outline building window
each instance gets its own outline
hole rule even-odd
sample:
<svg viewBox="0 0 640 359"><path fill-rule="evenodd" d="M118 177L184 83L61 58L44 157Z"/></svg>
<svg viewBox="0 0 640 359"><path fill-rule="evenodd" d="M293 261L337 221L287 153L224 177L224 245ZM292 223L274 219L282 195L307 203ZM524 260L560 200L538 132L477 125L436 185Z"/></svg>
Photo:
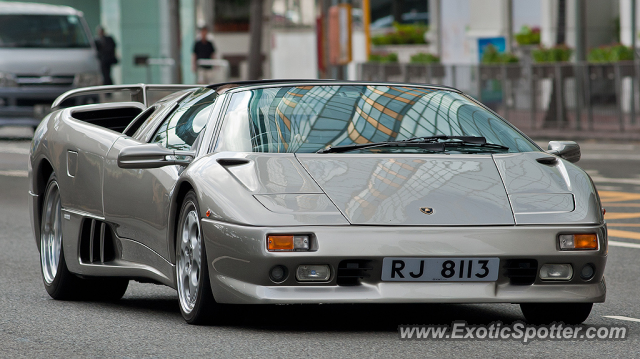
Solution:
<svg viewBox="0 0 640 359"><path fill-rule="evenodd" d="M250 4L250 0L226 0L224 1L215 1L215 21L214 32L249 32Z"/></svg>

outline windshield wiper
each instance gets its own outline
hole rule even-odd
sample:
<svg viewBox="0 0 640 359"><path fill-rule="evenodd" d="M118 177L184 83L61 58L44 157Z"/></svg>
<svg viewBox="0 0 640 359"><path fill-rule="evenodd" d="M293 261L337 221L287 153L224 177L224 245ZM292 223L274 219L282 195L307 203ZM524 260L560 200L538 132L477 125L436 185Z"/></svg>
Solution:
<svg viewBox="0 0 640 359"><path fill-rule="evenodd" d="M408 142L437 142L440 140L459 140L465 143L482 144L486 144L486 138L481 136L459 136L439 135L434 136L415 137L405 140L401 140Z"/></svg>
<svg viewBox="0 0 640 359"><path fill-rule="evenodd" d="M377 142L372 143L334 146L319 150L315 153L337 153L361 149L381 147L416 147L435 152L444 152L447 147L457 147L462 146L487 148L503 150L508 150L509 147L497 144L487 143L485 137L467 136L458 136L436 135L438 136L416 137L405 140ZM457 141L442 142L439 140L455 140Z"/></svg>
<svg viewBox="0 0 640 359"><path fill-rule="evenodd" d="M421 143L425 142L428 143L442 143L446 147L458 147L462 146L473 147L479 147L503 150L509 150L509 147L503 145L490 143L486 143L486 138L481 136L459 136L437 135L438 136L419 137L415 137L404 141L410 142ZM457 140L455 141L440 142L440 140Z"/></svg>
<svg viewBox="0 0 640 359"><path fill-rule="evenodd" d="M415 147L430 151L439 152L443 152L445 148L444 143L424 142L411 142L402 140L404 141L389 141L347 145L339 146L331 146L327 148L316 151L316 153L340 153L355 150L382 147L410 147L415 148Z"/></svg>

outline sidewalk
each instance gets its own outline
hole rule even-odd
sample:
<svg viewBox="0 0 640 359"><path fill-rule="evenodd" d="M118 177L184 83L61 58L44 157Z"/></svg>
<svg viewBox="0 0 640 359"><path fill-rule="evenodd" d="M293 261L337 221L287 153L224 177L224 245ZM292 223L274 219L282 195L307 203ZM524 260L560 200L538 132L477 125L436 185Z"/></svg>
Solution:
<svg viewBox="0 0 640 359"><path fill-rule="evenodd" d="M498 109L498 113L507 120L530 137L534 139L544 138L545 139L582 141L586 140L605 141L613 141L640 142L640 118L636 118L636 123L631 125L631 118L626 113L622 120L625 128L621 132L620 119L615 113L593 113L593 125L589 124L586 112L581 113L580 130L576 129L575 113L572 111L567 111L567 121L562 128L544 128L545 111L537 111L534 117L530 111L509 109L511 110Z"/></svg>

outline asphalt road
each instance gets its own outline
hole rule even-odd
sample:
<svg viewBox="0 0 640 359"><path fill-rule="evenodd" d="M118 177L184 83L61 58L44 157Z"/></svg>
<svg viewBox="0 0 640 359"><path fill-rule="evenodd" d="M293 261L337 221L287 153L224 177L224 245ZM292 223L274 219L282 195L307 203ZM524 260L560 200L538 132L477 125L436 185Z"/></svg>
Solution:
<svg viewBox="0 0 640 359"><path fill-rule="evenodd" d="M0 357L192 357L199 356L286 357L294 356L333 357L496 357L509 356L530 357L640 357L640 322L612 319L605 316L640 317L640 144L607 144L583 143L583 159L578 163L594 177L606 208L612 242L606 272L608 295L605 304L596 304L586 324L601 325L627 325L630 337L624 341L536 341L525 345L515 341L400 341L397 329L399 324L450 324L458 319L473 324L486 324L496 321L508 323L523 319L518 306L509 304L491 305L396 305L228 306L224 324L213 326L192 326L185 324L179 312L176 292L166 287L132 282L122 301L112 304L92 302L65 302L50 299L43 287L39 267L39 256L30 226L27 203L26 163L29 144L27 140L0 140Z"/></svg>

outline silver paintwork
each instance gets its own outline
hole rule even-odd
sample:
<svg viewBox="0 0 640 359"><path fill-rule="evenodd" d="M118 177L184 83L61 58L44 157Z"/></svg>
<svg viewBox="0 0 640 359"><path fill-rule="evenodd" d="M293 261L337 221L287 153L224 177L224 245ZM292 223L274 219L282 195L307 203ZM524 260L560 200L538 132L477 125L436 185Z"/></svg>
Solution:
<svg viewBox="0 0 640 359"><path fill-rule="evenodd" d="M580 161L581 153L579 145L573 141L550 141L548 145L548 153L561 157L570 162L574 163Z"/></svg>
<svg viewBox="0 0 640 359"><path fill-rule="evenodd" d="M124 149L143 145L183 95L165 101L159 115L134 138L74 119L72 109L59 110L46 117L33 138L29 167L30 208L34 233L40 239L41 202L44 191L41 174L49 163L58 176L62 210L71 217L62 221L63 248L69 270L80 275L148 278L177 289L176 262L176 238L185 228L176 228L182 197L190 187L198 196L202 242L207 251L208 267L214 298L222 303L411 302L601 302L606 298L603 275L607 254L606 227L595 187L586 173L563 158L549 164L540 163L535 159L552 156L544 152L484 155L344 154L272 154L211 151L229 95L247 88L233 88L217 98L202 144L196 151L195 159L186 166L171 165L149 169L121 168L117 161ZM495 283L382 283L379 272L357 287L337 286L335 275L340 260L358 258L380 261L386 256L409 257L463 257L534 258L543 263L571 263L577 271L586 263L594 263L597 274L588 282L576 276L569 283L545 283L538 280L531 286L515 286L501 273ZM108 265L84 264L79 261L80 222L89 216L105 220L116 233L117 258ZM267 234L288 234L310 235L315 249L311 252L271 253L265 247ZM559 251L556 236L563 233L598 233L599 249L594 251ZM328 264L333 276L328 283L298 283L292 274L300 264ZM287 265L290 275L282 284L274 284L267 273L273 265ZM67 176L68 151L78 152L75 177ZM423 206L435 209L431 216L420 212Z"/></svg>
<svg viewBox="0 0 640 359"><path fill-rule="evenodd" d="M492 155L502 179L507 193L512 204L516 225L577 224L589 224L604 223L600 202L595 188L589 176L581 169L566 160L560 158L553 164L541 164L535 159L547 156L542 152L530 152L526 153L502 154Z"/></svg>
<svg viewBox="0 0 640 359"><path fill-rule="evenodd" d="M322 226L260 227L231 224L204 218L202 226L213 292L217 302L254 304L267 303L383 303L394 302L509 303L532 302L603 302L607 293L601 283L607 257L606 230L604 225L578 226L443 226L429 227L407 226ZM329 264L334 274L341 260L350 258L369 259L381 264L383 257L497 257L503 260L514 258L536 258L540 265L547 263L571 263L576 271L588 263L593 263L597 269L593 279L585 281L576 276L571 281L563 283L549 283L538 280L531 286L511 285L502 271L496 282L490 283L430 283L382 282L379 267L361 286L336 286L335 276L328 283L300 284L291 276L278 286L269 279L268 270L275 265L285 265L291 270L302 264ZM271 233L314 233L319 247L315 252L266 252L264 238ZM597 233L601 247L596 251L561 252L557 247L557 233Z"/></svg>
<svg viewBox="0 0 640 359"><path fill-rule="evenodd" d="M60 106L64 101L77 96L89 95L105 93L124 92L130 92L132 100L142 103L146 108L150 105L148 102L148 91L177 91L187 89L193 89L199 86L195 85L164 85L160 84L154 85L153 84L142 84L126 85L110 85L86 87L70 90L62 94L56 98L52 105L54 109Z"/></svg>
<svg viewBox="0 0 640 359"><path fill-rule="evenodd" d="M43 209L43 219L42 224L40 252L42 271L45 282L50 285L54 280L56 276L60 259L61 248L62 244L62 220L59 187L54 180L49 186L45 195L45 199Z"/></svg>
<svg viewBox="0 0 640 359"><path fill-rule="evenodd" d="M514 220L505 190L491 155L455 155L437 154L426 156L418 156L406 154L383 155L371 154L322 154L298 154L297 158L325 193L352 224L371 225L514 225ZM420 211L420 207L433 207L434 215L426 216Z"/></svg>

